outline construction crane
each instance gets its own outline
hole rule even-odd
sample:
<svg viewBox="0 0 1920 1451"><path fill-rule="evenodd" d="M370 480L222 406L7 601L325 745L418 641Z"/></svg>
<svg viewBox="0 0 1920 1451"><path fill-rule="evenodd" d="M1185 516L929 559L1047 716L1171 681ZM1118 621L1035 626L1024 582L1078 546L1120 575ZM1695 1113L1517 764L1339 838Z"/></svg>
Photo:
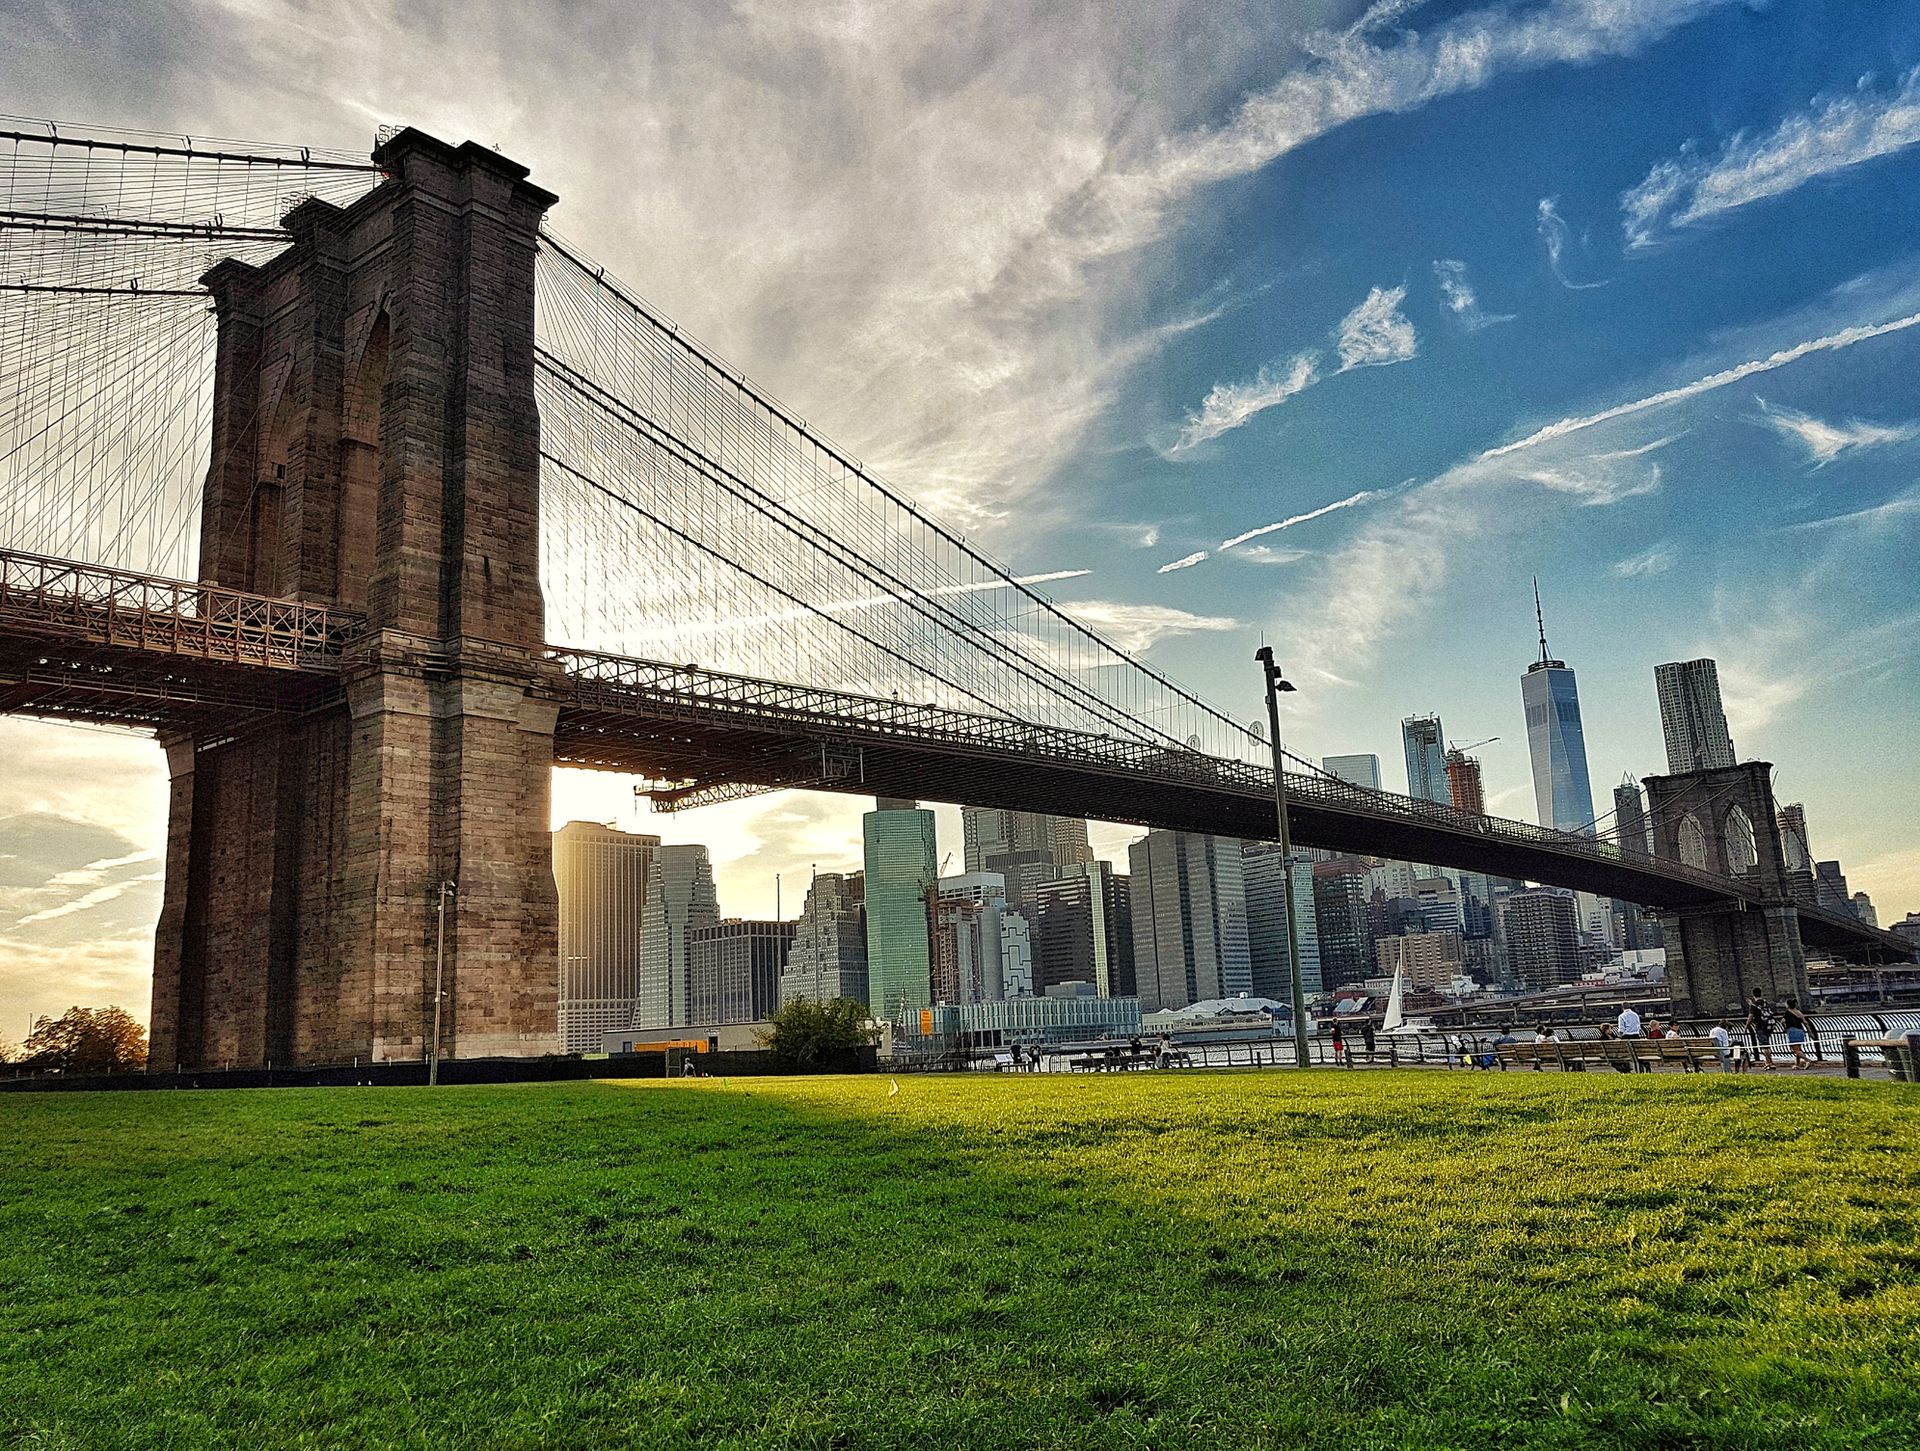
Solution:
<svg viewBox="0 0 1920 1451"><path fill-rule="evenodd" d="M1501 738L1496 736L1477 741L1464 746L1449 742L1449 753L1464 755L1468 752L1490 744L1498 742Z"/></svg>

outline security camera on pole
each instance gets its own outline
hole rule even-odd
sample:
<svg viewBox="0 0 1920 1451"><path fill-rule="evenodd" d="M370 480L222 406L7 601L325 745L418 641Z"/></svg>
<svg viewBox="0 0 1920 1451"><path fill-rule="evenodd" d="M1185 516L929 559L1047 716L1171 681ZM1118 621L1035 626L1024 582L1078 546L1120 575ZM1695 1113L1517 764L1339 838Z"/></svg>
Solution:
<svg viewBox="0 0 1920 1451"><path fill-rule="evenodd" d="M1290 836L1290 825L1277 697L1282 692L1293 692L1297 688L1284 678L1270 647L1262 646L1254 656L1264 669L1279 843L1282 856L1283 890L1286 908L1289 971L1296 1066L1308 1066L1308 1040L1297 930L1297 912L1293 886L1294 863Z"/></svg>

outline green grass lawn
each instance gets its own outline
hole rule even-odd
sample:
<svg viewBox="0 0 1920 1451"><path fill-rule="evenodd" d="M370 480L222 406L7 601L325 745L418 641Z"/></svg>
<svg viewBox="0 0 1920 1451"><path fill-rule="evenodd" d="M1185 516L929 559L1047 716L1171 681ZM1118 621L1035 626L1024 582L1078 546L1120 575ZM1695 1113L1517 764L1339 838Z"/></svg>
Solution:
<svg viewBox="0 0 1920 1451"><path fill-rule="evenodd" d="M0 1096L0 1443L24 1446L1192 1446L1906 1447L1920 1445L1920 1095L1898 1086L1703 1077L1374 1073L1000 1077L872 1079Z"/></svg>

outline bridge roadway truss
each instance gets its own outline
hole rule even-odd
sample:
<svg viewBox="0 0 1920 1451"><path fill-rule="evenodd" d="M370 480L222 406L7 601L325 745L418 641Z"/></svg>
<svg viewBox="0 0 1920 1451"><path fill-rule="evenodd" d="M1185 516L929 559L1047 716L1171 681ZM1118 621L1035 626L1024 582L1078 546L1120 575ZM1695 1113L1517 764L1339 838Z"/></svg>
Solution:
<svg viewBox="0 0 1920 1451"><path fill-rule="evenodd" d="M548 647L559 713L554 735L555 765L633 773L652 780L667 805L738 787L793 787L1043 811L1257 840L1275 835L1270 769L1185 750L921 703L882 699L574 648ZM262 721L338 706L342 665L369 631L358 613L0 550L0 712L194 735L201 749L220 749ZM1661 909L1749 910L1763 901L1755 885L1663 858L1625 855L1606 841L1355 786L1330 777L1288 772L1295 839L1303 846L1411 860L1582 890ZM1871 959L1907 959L1912 949L1903 940L1846 916L1800 907L1803 941Z"/></svg>

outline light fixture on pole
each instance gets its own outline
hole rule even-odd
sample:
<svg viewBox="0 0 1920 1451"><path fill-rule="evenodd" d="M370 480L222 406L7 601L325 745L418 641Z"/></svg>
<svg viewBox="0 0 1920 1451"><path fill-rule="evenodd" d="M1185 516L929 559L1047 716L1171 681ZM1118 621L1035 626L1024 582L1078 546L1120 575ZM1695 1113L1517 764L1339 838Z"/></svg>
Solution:
<svg viewBox="0 0 1920 1451"><path fill-rule="evenodd" d="M447 901L455 893L455 882L443 879L438 888L438 898L432 1035L429 1052L429 1086L437 1086L441 1047L442 1009L444 994L444 944Z"/></svg>
<svg viewBox="0 0 1920 1451"><path fill-rule="evenodd" d="M1289 971L1296 1066L1304 1068L1308 1063L1308 1040L1297 930L1298 913L1294 893L1294 868L1278 706L1278 694L1297 690L1276 664L1270 647L1262 646L1254 656L1264 670L1279 846L1282 854L1283 886L1287 926Z"/></svg>

